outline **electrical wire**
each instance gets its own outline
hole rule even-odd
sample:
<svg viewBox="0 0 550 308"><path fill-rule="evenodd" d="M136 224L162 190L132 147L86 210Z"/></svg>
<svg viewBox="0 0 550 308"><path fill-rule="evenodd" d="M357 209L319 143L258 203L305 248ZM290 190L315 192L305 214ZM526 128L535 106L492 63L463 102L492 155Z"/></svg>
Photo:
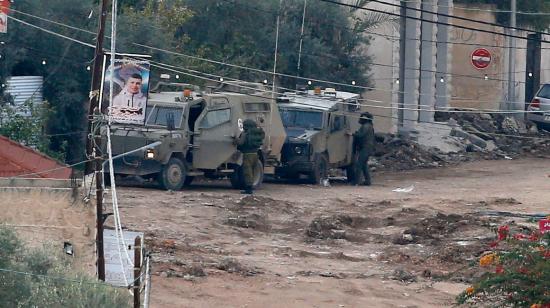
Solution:
<svg viewBox="0 0 550 308"><path fill-rule="evenodd" d="M452 24L450 23L430 20L419 17L409 16L401 16L401 14L389 12L381 10L370 8L363 7L355 5L344 3L332 0L316 0L318 1L347 7L356 9L361 10L380 13L392 16L403 17L409 19L421 21L430 23L435 24L449 26L457 28L475 31L491 34L507 37L517 38L524 40L534 40L534 39L517 35L509 34L502 33L494 31L482 29L478 29L466 26ZM540 40L540 42L550 43L550 41L546 40Z"/></svg>
<svg viewBox="0 0 550 308"><path fill-rule="evenodd" d="M442 5L437 5L441 7L463 10L468 11L488 12L495 13L514 13L522 15L533 15L550 16L550 12L535 12L515 11L507 10L491 9L487 9L475 8L458 6L454 5L450 6ZM421 0L401 0L401 2L412 3L421 3Z"/></svg>
<svg viewBox="0 0 550 308"><path fill-rule="evenodd" d="M541 111L530 110L526 111L514 111L490 109L481 109L471 108L468 110L448 110L453 107L448 107L440 109L429 109L406 107L391 107L392 103L379 100L365 99L357 99L357 101L367 101L385 104L385 106L383 106L364 104L346 103L344 104L355 105L366 107L382 109L403 110L411 111L428 112L464 113L469 113L478 114L482 113L503 114L513 114L536 113L540 113ZM211 74L190 69L175 66L155 61L149 61L153 64L160 66L164 68L168 67L174 69L181 69L192 72L196 74L201 74L218 79L208 79L212 81L218 81L222 78L239 82L249 82L243 80L225 77L219 75ZM309 97L317 100L320 97L313 95L307 95L306 93L305 97ZM425 106L432 108L432 106L425 105L409 104L403 104L405 105L418 106L420 107ZM289 91L293 91L295 90L283 87L278 86L278 88ZM502 102L494 102L497 103L504 103ZM271 93L275 93L273 90ZM518 101L513 103L519 103ZM176 71L182 73L184 72Z"/></svg>
<svg viewBox="0 0 550 308"><path fill-rule="evenodd" d="M40 274L30 272L13 270L10 269L0 268L0 272L12 273L15 274L29 276L37 277L65 282L83 284L103 286L107 286L112 287L110 284L103 282L87 281L83 279L80 280L67 278L63 277ZM130 288L133 287L133 283L139 279L141 279L143 274L134 279L130 284L126 285L126 288Z"/></svg>
<svg viewBox="0 0 550 308"><path fill-rule="evenodd" d="M95 48L95 46L91 44L87 43L71 37L63 35L59 33L46 29L42 27L38 26L32 24L8 15L7 17L10 19L20 23L34 28L53 35L72 41L88 47Z"/></svg>
<svg viewBox="0 0 550 308"><path fill-rule="evenodd" d="M440 43L444 43L456 45L476 46L481 47L490 47L507 49L511 48L521 50L526 50L528 47L515 47L496 45L492 45L481 43L454 42L450 41L445 42L432 40L428 40L420 38L405 38L405 40L409 40L425 42ZM239 2L235 0L223 0L223 1L241 6L249 9L271 14L272 16L278 13L272 10L267 10L261 9ZM340 20L329 20L332 22L331 26L336 28L349 30L352 31L356 31L356 29L337 24ZM388 39L400 39L396 36L386 35L378 33L373 32L369 32L368 35L384 37ZM321 25L328 25L328 23L317 20L311 21L309 22ZM550 48L544 48L544 47L540 49L550 49Z"/></svg>
<svg viewBox="0 0 550 308"><path fill-rule="evenodd" d="M519 139L536 140L550 141L550 138L535 137L529 136L522 136L507 134L495 133L481 132L487 135L498 137L506 137ZM175 72L192 77L210 81L219 82L219 80L212 79L181 71L176 70L152 63L151 66ZM453 128L446 123L436 122L426 122L434 125L435 126L443 126L444 128L432 127L435 129L441 130L448 131ZM409 119L405 118L401 119L398 117L375 114L375 116L385 118L389 118L397 120L407 121L417 123L421 123L421 121L413 119ZM308 107L318 107L317 105L304 103L296 102L297 105L302 105ZM249 87L241 85L234 85L240 88L251 90L258 90L255 88ZM473 134L480 133L479 131L469 130L464 128L460 128L464 131ZM252 96L257 96L265 99L265 96L252 94L246 94ZM354 117L359 119L359 115L353 116L346 114L347 116ZM271 93L273 91L263 91L267 93ZM349 103L342 103L345 104L351 104Z"/></svg>
<svg viewBox="0 0 550 308"><path fill-rule="evenodd" d="M86 33L96 36L97 34L96 32L80 28L62 23L58 22L38 16L21 11L11 8L8 10L11 12L15 12L25 16L41 20L47 22L55 24L59 26L68 28L74 30L80 31Z"/></svg>
<svg viewBox="0 0 550 308"><path fill-rule="evenodd" d="M135 265L130 257L127 249L125 249L126 245L126 241L124 237L118 204L118 201L116 189L116 183L113 160L111 134L111 123L112 119L109 113L106 133L107 137L107 149L109 164L109 174L111 182L111 198L115 223L115 229L117 238L120 263L124 273L126 272L122 256L121 246L122 246L128 263L133 268ZM116 56L117 20L118 4L118 0L112 0L112 17L110 63L110 88L109 99L110 105L112 105L114 88L114 72ZM123 276L126 283L128 286L128 281L125 274ZM133 294L132 290L128 291Z"/></svg>
<svg viewBox="0 0 550 308"><path fill-rule="evenodd" d="M69 165L40 171L30 173L22 174L16 176L10 177L0 177L0 179L11 179L23 177L27 176L38 175L54 171L70 168L89 162L94 160L93 159L89 159L87 160L81 161L77 163Z"/></svg>
<svg viewBox="0 0 550 308"><path fill-rule="evenodd" d="M264 73L273 73L262 70L245 67L206 59L169 51L162 49L136 43L133 43L134 45L165 52L174 54L199 60L206 61L223 65L232 66L240 69L244 69L251 70ZM317 79L294 76L286 74L277 73L276 75L286 77L305 80L308 80L333 84L350 87L361 88L369 90L379 90L389 92L394 92L396 91L382 89L373 87L362 87L360 86L321 80ZM452 76L456 76L468 78L473 78L483 80L488 80L484 77L458 74L439 72L431 70L426 70L428 71ZM372 64L375 65L390 67L395 67L397 66L374 63ZM436 97L446 97L458 99L458 98L450 96L444 96L436 95ZM507 81L502 79L496 79L492 78L489 80L498 81ZM422 70L418 68L405 68L407 69ZM420 96L427 95L423 93L419 93ZM475 100L470 98L463 98L470 100ZM519 83L526 83L520 81ZM321 1L326 1L324 0L318 0ZM488 101L491 103L493 101Z"/></svg>
<svg viewBox="0 0 550 308"><path fill-rule="evenodd" d="M269 75L271 75L274 73L268 71L229 63L218 61L208 59L177 52L154 47L152 46L136 43L134 45L152 49L170 54L207 62L220 65L232 67L240 69L258 72ZM277 73L274 75L279 76L292 78L300 80L313 81L317 82L355 88L367 90L378 90L384 92L393 93L416 94L420 96L427 95L431 95L433 94L418 93L400 92L402 91L391 90L374 87L362 86L358 85L346 84L340 82L336 82L312 78L298 76L280 73ZM480 100L473 98L465 98L448 95L434 95L434 97L439 98L448 98L464 100L468 100L475 101L479 103L489 103L493 104L495 101L486 101Z"/></svg>
<svg viewBox="0 0 550 308"><path fill-rule="evenodd" d="M527 29L519 27L514 27L480 20L459 16L436 12L424 9L420 9L403 5L376 0L369 0L369 2L372 2L390 6L404 9L411 10L417 12L430 14L432 15L445 17L459 20L497 27L501 27L507 29L511 29L517 31L534 32L546 35L550 35L550 33L545 32L541 31L534 31L530 29ZM431 6L436 6L435 4Z"/></svg>

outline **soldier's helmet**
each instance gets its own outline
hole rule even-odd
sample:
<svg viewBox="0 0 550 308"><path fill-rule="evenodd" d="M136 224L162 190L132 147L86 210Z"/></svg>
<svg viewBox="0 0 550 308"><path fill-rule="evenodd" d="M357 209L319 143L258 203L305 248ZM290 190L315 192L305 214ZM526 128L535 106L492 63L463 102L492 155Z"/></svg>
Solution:
<svg viewBox="0 0 550 308"><path fill-rule="evenodd" d="M250 119L246 119L243 123L243 127L245 130L257 127L257 125L255 121Z"/></svg>
<svg viewBox="0 0 550 308"><path fill-rule="evenodd" d="M372 122L373 118L372 114L368 112L365 112L361 114L359 119L359 123L364 124L362 123Z"/></svg>

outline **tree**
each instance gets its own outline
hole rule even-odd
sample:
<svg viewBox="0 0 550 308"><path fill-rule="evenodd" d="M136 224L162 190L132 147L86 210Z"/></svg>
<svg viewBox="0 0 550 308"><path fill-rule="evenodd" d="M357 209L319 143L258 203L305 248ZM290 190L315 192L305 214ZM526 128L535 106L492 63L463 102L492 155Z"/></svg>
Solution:
<svg viewBox="0 0 550 308"><path fill-rule="evenodd" d="M277 15L280 14L280 22L277 72L348 83L353 80L362 85L371 85L368 73L371 60L366 54L365 49L369 42L369 38L363 30L381 21L359 15L356 11L332 4L315 2L307 11L301 58L301 70L297 68L304 0L285 0L279 9L279 0L270 0L255 2L244 2L240 0L186 0L186 4L193 12L193 16L182 28L182 33L189 37L189 44L184 48L190 53L235 64L269 71L273 70ZM272 78L270 74L202 63L195 69L254 82ZM298 83L305 83L294 78L282 78L281 82L284 86L293 88ZM180 63L186 65L197 65L196 61L192 63L179 59ZM359 5L364 5L367 1L359 1Z"/></svg>

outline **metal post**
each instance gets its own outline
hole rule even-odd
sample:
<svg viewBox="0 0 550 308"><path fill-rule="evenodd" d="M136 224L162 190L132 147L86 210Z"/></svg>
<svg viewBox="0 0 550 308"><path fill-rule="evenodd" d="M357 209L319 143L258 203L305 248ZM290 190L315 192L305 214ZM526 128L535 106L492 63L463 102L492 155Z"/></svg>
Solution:
<svg viewBox="0 0 550 308"><path fill-rule="evenodd" d="M103 180L101 172L102 168L102 164L101 157L95 157L96 152L94 144L101 145L101 136L97 137L93 135L94 131L94 115L96 111L102 112L99 109L99 94L101 82L103 57L103 43L106 19L107 15L108 0L102 0L101 7L100 21L98 27L97 40L95 48L92 75L92 83L90 95L90 99L88 109L88 136L86 146L86 152L89 159L94 158L96 159L85 164L85 174L88 175L95 171L96 185L96 224L97 232L96 236L97 264L98 279L104 281L105 279L105 266L103 242Z"/></svg>
<svg viewBox="0 0 550 308"><path fill-rule="evenodd" d="M511 8L510 25L511 27L510 32L511 36L509 37L508 66L508 110L515 110L515 63L515 54L516 38L514 37L515 33L516 21L516 12L517 8L516 4L516 0L511 0Z"/></svg>
<svg viewBox="0 0 550 308"><path fill-rule="evenodd" d="M140 308L140 296L141 298L140 290L140 286L141 278L140 280L141 270L141 239L138 235L135 240L134 247L134 285L133 290L134 304L134 308Z"/></svg>
<svg viewBox="0 0 550 308"><path fill-rule="evenodd" d="M300 72L301 70L301 61L302 49L304 33L305 19L307 4L307 0L304 0L304 3L302 21L301 30L299 48L299 52L297 66L297 76L301 76Z"/></svg>
<svg viewBox="0 0 550 308"><path fill-rule="evenodd" d="M398 89L398 106L399 108L397 112L398 116L398 124L397 122L398 132L400 132L403 130L404 120L404 114L403 110L404 104L404 96L405 65L406 61L405 60L406 36L406 14L407 10L405 6L401 6L400 11L400 25L399 29L400 33L399 58L399 67L398 82L399 80ZM402 1L401 4L405 4Z"/></svg>

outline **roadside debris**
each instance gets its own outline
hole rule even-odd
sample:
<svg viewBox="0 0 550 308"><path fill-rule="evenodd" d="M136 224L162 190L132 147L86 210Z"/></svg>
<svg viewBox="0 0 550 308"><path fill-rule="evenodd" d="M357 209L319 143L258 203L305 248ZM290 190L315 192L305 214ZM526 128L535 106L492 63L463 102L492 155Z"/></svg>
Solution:
<svg viewBox="0 0 550 308"><path fill-rule="evenodd" d="M447 122L423 123L418 124L415 131L411 132L409 137L403 137L392 134L377 134L377 141L375 154L369 163L374 171L389 170L411 170L421 168L431 168L445 166L473 160L486 159L490 160L499 159L512 160L519 156L532 155L540 157L546 157L550 150L550 133L543 130L538 130L535 125L518 120L513 117L497 114L453 113L448 116Z"/></svg>
<svg viewBox="0 0 550 308"><path fill-rule="evenodd" d="M415 188L415 187L416 186L412 185L404 188L398 188L391 190L394 192L404 193L408 193L412 192Z"/></svg>

